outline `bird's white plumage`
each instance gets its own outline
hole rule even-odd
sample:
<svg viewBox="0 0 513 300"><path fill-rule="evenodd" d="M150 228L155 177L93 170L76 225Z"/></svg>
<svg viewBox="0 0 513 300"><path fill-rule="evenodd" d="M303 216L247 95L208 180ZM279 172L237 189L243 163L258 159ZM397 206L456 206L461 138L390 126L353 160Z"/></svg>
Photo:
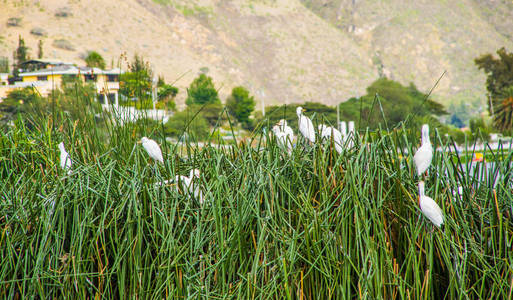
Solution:
<svg viewBox="0 0 513 300"><path fill-rule="evenodd" d="M299 131L306 139L312 143L315 143L315 132L313 124L311 120L306 116L302 114L304 108L300 107L299 106L296 110L296 111L298 118Z"/></svg>
<svg viewBox="0 0 513 300"><path fill-rule="evenodd" d="M200 171L197 169L192 169L188 177L184 175L177 175L175 179L176 183L181 184L181 188L184 193L188 193L192 196L199 201L200 204L203 203L204 197L201 188L201 183L199 182L200 176Z"/></svg>
<svg viewBox="0 0 513 300"><path fill-rule="evenodd" d="M419 205L423 214L435 225L439 228L443 223L443 214L441 209L435 201L431 198L425 195L425 191L424 182L420 181L418 185L419 191Z"/></svg>
<svg viewBox="0 0 513 300"><path fill-rule="evenodd" d="M141 140L142 145L151 158L162 163L164 163L162 152L159 145L153 140L146 137L142 137Z"/></svg>
<svg viewBox="0 0 513 300"><path fill-rule="evenodd" d="M348 140L347 145L350 149L351 148L354 146L354 141L356 133L355 130L355 125L354 121L349 121L348 126L348 133L346 137L349 141Z"/></svg>
<svg viewBox="0 0 513 300"><path fill-rule="evenodd" d="M61 168L69 174L71 173L72 162L68 152L65 149L64 143L62 142L58 145L60 152L60 164Z"/></svg>
<svg viewBox="0 0 513 300"><path fill-rule="evenodd" d="M333 127L327 126L323 124L318 125L318 129L320 133L322 139L326 139L330 140L333 139L334 145L337 152L340 153L342 152L342 148L343 142L342 135L340 131Z"/></svg>
<svg viewBox="0 0 513 300"><path fill-rule="evenodd" d="M419 176L426 171L429 167L431 163L433 156L433 149L429 137L429 127L426 123L422 126L421 137L421 145L415 154L413 159L416 166L417 172Z"/></svg>
<svg viewBox="0 0 513 300"><path fill-rule="evenodd" d="M342 136L344 143L347 136L347 123L345 121L341 121L343 122L340 122L340 129Z"/></svg>
<svg viewBox="0 0 513 300"><path fill-rule="evenodd" d="M282 119L272 128L272 130L277 140L280 147L285 148L289 154L291 153L292 149L292 142L294 138L294 134L292 129L291 127L287 125L287 121Z"/></svg>

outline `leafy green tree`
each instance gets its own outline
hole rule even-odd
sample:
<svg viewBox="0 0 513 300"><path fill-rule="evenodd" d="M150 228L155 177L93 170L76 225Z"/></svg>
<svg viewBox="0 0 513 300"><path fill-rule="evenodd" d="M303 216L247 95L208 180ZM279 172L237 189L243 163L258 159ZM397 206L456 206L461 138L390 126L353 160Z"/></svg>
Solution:
<svg viewBox="0 0 513 300"><path fill-rule="evenodd" d="M199 104L199 105L220 103L220 101L217 90L215 88L212 78L204 74L200 74L191 84L187 90L188 95L186 100L186 104L189 105Z"/></svg>
<svg viewBox="0 0 513 300"><path fill-rule="evenodd" d="M101 69L105 69L106 65L104 58L97 52L95 51L89 51L87 56L85 59L86 65L89 67L96 67Z"/></svg>
<svg viewBox="0 0 513 300"><path fill-rule="evenodd" d="M501 93L497 97L497 99L501 99L495 111L494 118L494 126L502 132L512 131L513 127L513 86L503 89Z"/></svg>
<svg viewBox="0 0 513 300"><path fill-rule="evenodd" d="M163 107L164 107L173 111L175 111L176 107L175 98L178 93L178 88L170 84L166 84L162 77L159 77L157 88L158 103L157 104L158 108Z"/></svg>
<svg viewBox="0 0 513 300"><path fill-rule="evenodd" d="M174 114L165 125L164 128L165 133L171 136L179 137L186 133L188 137L197 140L202 140L206 139L209 135L209 128L207 120L201 115L188 108L188 109Z"/></svg>
<svg viewBox="0 0 513 300"><path fill-rule="evenodd" d="M23 115L28 113L32 111L34 107L40 105L42 101L42 99L36 91L31 87L27 87L13 90L7 94L5 99L0 103L0 120L4 123L6 123L15 119L16 119L19 114Z"/></svg>
<svg viewBox="0 0 513 300"><path fill-rule="evenodd" d="M241 86L239 86L232 89L232 94L227 98L226 104L228 111L241 123L249 123L249 118L254 109L256 104L254 98L249 96L249 91Z"/></svg>
<svg viewBox="0 0 513 300"><path fill-rule="evenodd" d="M28 53L29 49L25 44L24 39L23 39L20 34L19 37L18 46L14 53L14 63L15 67L13 72L16 77L18 74L18 69L20 68L20 64L28 60L29 59L29 55Z"/></svg>
<svg viewBox="0 0 513 300"><path fill-rule="evenodd" d="M43 44L42 40L39 40L38 45L38 57L39 59L43 58Z"/></svg>
<svg viewBox="0 0 513 300"><path fill-rule="evenodd" d="M141 103L146 103L151 102L152 79L152 71L150 67L148 62L144 61L142 57L137 54L134 57L133 61L128 64L128 70L130 71L120 75L120 88L119 92L123 95L128 98L136 98ZM124 104L132 104L132 100L127 103L121 103Z"/></svg>
<svg viewBox="0 0 513 300"><path fill-rule="evenodd" d="M403 121L408 117L415 118L432 115L439 116L447 113L442 105L427 98L427 95L421 92L412 84L406 87L395 81L384 78L380 78L370 85L367 89L367 94L359 98L352 98L345 102L340 104L341 119L350 120L359 120L363 126L368 126L372 128L377 128L379 124L386 125L391 128Z"/></svg>
<svg viewBox="0 0 513 300"><path fill-rule="evenodd" d="M499 57L498 59L492 56L492 54L485 54L474 60L479 69L483 70L487 74L486 87L491 97L493 109L493 111L488 100L488 107L490 114L498 108L502 101L501 95L505 89L513 85L513 53L508 53L503 47L496 51Z"/></svg>
<svg viewBox="0 0 513 300"><path fill-rule="evenodd" d="M470 119L469 123L469 127L472 134L471 139L473 141L479 140L484 141L489 141L490 137L491 128L487 121L487 120L481 117L477 117L479 118L474 118Z"/></svg>

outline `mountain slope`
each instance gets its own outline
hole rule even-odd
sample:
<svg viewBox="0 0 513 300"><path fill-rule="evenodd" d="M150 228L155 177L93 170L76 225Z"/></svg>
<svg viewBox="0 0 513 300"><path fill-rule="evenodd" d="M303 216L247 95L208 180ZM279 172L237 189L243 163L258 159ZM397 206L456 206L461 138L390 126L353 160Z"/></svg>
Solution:
<svg viewBox="0 0 513 300"><path fill-rule="evenodd" d="M445 69L446 74L435 91L435 98L442 102L460 100L479 102L484 92L484 75L473 65L473 59L482 53L491 52L502 46L513 50L511 26L504 26L511 18L508 3L484 2L468 0L455 4L450 1L422 1L405 4L401 1L370 2L351 0L194 0L184 1L159 0L61 1L54 0L36 1L4 0L0 14L0 55L11 57L20 33L36 55L38 39L43 38L45 56L83 64L82 58L87 50L95 50L117 66L121 54L126 52L129 59L136 53L140 53L152 63L156 73L164 75L167 81L179 80L175 83L180 89L180 101L185 98L185 88L199 72L206 72L213 77L224 99L234 85L244 85L267 104L315 101L332 104L363 93L366 87L381 74L407 84L412 80L420 89L428 91ZM60 38L68 41L75 50L60 49L53 43ZM5 24L10 17L21 17L21 27L9 27ZM43 28L47 35L41 38L30 33L33 28ZM56 17L56 12L67 11L73 15L66 17ZM123 58L119 63L126 68Z"/></svg>

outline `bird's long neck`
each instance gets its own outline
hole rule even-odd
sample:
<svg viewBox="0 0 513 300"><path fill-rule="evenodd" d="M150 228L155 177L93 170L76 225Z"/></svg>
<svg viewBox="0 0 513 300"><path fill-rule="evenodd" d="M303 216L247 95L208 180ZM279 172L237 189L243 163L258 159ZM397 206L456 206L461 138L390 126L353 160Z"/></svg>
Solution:
<svg viewBox="0 0 513 300"><path fill-rule="evenodd" d="M427 130L423 130L422 132L421 141L422 145L426 144L430 144L429 133Z"/></svg>

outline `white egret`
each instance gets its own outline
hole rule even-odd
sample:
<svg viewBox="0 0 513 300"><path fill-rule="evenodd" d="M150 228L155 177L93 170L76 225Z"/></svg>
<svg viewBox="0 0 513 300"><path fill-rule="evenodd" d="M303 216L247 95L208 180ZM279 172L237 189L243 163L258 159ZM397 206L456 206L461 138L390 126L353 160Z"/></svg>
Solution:
<svg viewBox="0 0 513 300"><path fill-rule="evenodd" d="M305 110L301 107L297 107L296 112L298 117L299 129L300 133L309 141L312 143L315 143L315 132L313 124L311 120L306 116L301 113Z"/></svg>
<svg viewBox="0 0 513 300"><path fill-rule="evenodd" d="M429 137L429 127L427 124L423 124L421 132L421 146L415 154L413 159L417 169L418 176L425 172L429 167L431 163L433 156L433 149Z"/></svg>
<svg viewBox="0 0 513 300"><path fill-rule="evenodd" d="M196 199L202 204L204 199L203 198L203 194L201 190L201 185L199 181L200 173L199 169L192 169L188 177L184 175L178 175L174 178L177 183L181 183L181 188L183 193L188 193Z"/></svg>
<svg viewBox="0 0 513 300"><path fill-rule="evenodd" d="M180 190L185 194L189 194L195 198L201 203L203 203L203 194L201 190L201 185L198 181L200 176L200 171L197 169L191 169L189 176L183 175L177 175L174 180L170 179L155 183L155 186L159 186L173 184L180 184L180 189L176 188L180 193Z"/></svg>
<svg viewBox="0 0 513 300"><path fill-rule="evenodd" d="M355 129L355 125L354 121L349 121L348 126L348 133L346 137L346 139L349 139L348 145L346 145L350 148L352 148L354 144L355 134L356 136Z"/></svg>
<svg viewBox="0 0 513 300"><path fill-rule="evenodd" d="M61 168L69 174L71 173L72 162L68 152L65 149L64 143L62 141L58 146L60 150L60 164Z"/></svg>
<svg viewBox="0 0 513 300"><path fill-rule="evenodd" d="M274 126L272 130L280 146L286 149L289 154L291 153L292 149L292 142L294 138L293 130L287 124L286 120L281 119L275 126Z"/></svg>
<svg viewBox="0 0 513 300"><path fill-rule="evenodd" d="M331 138L333 138L335 149L339 154L342 152L342 143L343 145L342 135L340 131L333 127L327 126L321 123L318 127L320 134L322 139L326 139L331 140Z"/></svg>
<svg viewBox="0 0 513 300"><path fill-rule="evenodd" d="M420 181L418 184L419 194L419 205L423 214L435 225L439 228L443 223L443 214L441 209L433 199L425 195L425 189L424 182Z"/></svg>
<svg viewBox="0 0 513 300"><path fill-rule="evenodd" d="M142 143L143 148L144 148L151 158L162 163L164 163L162 152L159 145L153 140L146 137L142 137L140 141L140 143Z"/></svg>
<svg viewBox="0 0 513 300"><path fill-rule="evenodd" d="M340 129L342 136L344 142L345 142L347 135L347 125L345 121L341 121L343 122L340 122Z"/></svg>

